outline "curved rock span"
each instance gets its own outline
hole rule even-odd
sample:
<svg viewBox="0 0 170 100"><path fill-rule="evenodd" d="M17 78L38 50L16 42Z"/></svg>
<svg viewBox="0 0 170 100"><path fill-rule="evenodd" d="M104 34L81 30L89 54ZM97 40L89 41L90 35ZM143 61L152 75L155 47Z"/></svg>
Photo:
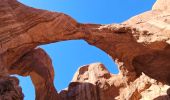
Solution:
<svg viewBox="0 0 170 100"><path fill-rule="evenodd" d="M170 83L170 71L169 73L170 65L170 13L169 0L157 0L152 10L136 16L121 24L100 25L98 24L87 24L79 23L68 15L61 13L53 12L32 8L24 5L15 0L0 0L0 73L2 84L0 81L0 86L8 87L8 85L2 85L11 78L9 75L17 74L23 76L30 76L35 87L36 95L36 100L109 100L117 99L124 100L124 99L131 100L137 100L142 98L158 100L164 98L168 98L169 91L168 86ZM63 90L59 95L54 87L53 81L54 79L54 72L51 60L44 50L35 47L44 44L68 40L75 40L77 39L82 39L86 41L91 45L93 45L103 50L107 53L117 62L120 72L118 75L113 75L106 70L101 64L93 64L79 69L69 86L67 90ZM11 90L16 90L18 100L22 100L23 96L21 92L17 92L20 91L18 84L12 84L12 80L9 86ZM13 95L4 94L13 100L17 100L15 98L12 98ZM1 94L6 93L3 88L2 89ZM167 91L166 96L161 95ZM161 92L157 91L159 88Z"/></svg>

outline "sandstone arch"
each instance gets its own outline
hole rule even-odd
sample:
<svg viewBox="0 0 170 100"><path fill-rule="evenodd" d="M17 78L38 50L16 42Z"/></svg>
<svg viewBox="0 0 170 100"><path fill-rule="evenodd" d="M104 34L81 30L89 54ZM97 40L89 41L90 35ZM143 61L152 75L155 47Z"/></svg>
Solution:
<svg viewBox="0 0 170 100"><path fill-rule="evenodd" d="M169 45L169 38L170 34L169 25L169 18L170 14L169 9L166 5L162 5L162 9L157 9L160 1L161 5L164 0L158 0L153 9L150 11L135 17L119 25L114 24L110 25L83 24L78 22L67 15L63 14L64 13L51 12L43 10L31 8L24 5L15 0L0 0L0 17L1 15L0 24L0 63L1 75L6 74L10 74L12 68L14 64L24 57L28 52L30 52L39 45L67 40L83 39L90 44L95 46L103 50L107 53L114 59L118 62L123 62L123 65L119 66L122 73L126 78L127 84L134 80L141 75L142 71L143 72L150 77L162 82L169 84L169 71L167 71L170 66L169 58L170 54ZM19 73L19 71L15 73ZM161 24L162 25L156 25Z"/></svg>

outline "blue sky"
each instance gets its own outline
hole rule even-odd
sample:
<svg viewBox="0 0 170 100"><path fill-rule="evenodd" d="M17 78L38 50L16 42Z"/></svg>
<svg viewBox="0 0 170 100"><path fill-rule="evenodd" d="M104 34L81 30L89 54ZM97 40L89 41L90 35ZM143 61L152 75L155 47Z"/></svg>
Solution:
<svg viewBox="0 0 170 100"><path fill-rule="evenodd" d="M18 0L21 2L29 6L37 8L44 9L52 11L63 12L71 16L78 21L84 23L98 23L102 24L119 23L124 21L128 19L133 16L148 10L150 10L153 4L156 0ZM66 41L40 46L42 48L49 54L52 59L55 71L55 81L54 81L56 89L59 91L67 87L73 76L75 72L80 66L88 64L97 62L101 62L107 67L109 71L116 74L118 71L116 66L113 61L106 53L99 49L93 46L88 45L85 41L81 40L76 40L78 41ZM24 94L25 94L25 99L23 100L33 100L35 99L34 88L29 77L22 77L18 76L20 80L20 85L22 86Z"/></svg>

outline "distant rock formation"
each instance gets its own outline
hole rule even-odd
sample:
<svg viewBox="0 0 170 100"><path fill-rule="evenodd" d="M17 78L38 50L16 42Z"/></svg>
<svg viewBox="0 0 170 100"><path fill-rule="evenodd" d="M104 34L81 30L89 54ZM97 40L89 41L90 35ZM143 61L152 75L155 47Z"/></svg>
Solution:
<svg viewBox="0 0 170 100"><path fill-rule="evenodd" d="M9 95L10 100L22 99L23 96L19 88L12 88L15 87L19 87L18 84L13 84L9 81L10 85L3 85L6 82L11 78L10 75L17 74L23 76L30 76L35 87L36 95L36 100L112 100L114 99L125 100L153 99L158 100L168 98L169 93L170 75L169 69L170 69L170 16L170 0L157 0L152 10L136 16L121 24L99 25L101 24L83 24L78 22L65 14L32 8L24 5L15 0L0 0L0 73L2 84L0 81L0 86L3 86L0 97L1 99L6 92L6 88L10 86L9 91L17 91L13 95ZM118 75L113 75L107 71L102 64L93 64L80 68L74 77L67 90L63 90L61 93L57 93L53 83L54 77L54 73L51 59L50 58L43 49L36 47L40 45L67 40L76 40L78 39L82 39L86 41L91 45L93 45L103 50L113 58L118 65L120 72ZM16 98L12 97L17 94Z"/></svg>

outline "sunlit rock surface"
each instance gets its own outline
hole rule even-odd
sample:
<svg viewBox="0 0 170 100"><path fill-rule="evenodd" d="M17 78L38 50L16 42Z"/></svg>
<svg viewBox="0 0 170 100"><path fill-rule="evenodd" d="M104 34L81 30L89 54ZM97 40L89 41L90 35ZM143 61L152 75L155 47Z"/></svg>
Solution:
<svg viewBox="0 0 170 100"><path fill-rule="evenodd" d="M69 85L68 88L60 92L60 96L62 97L62 100L168 100L170 99L168 95L170 86L161 83L143 74L138 78L137 78L133 81L132 81L128 84L123 78L127 76L124 76L121 71L118 75L114 75L109 72L101 63L96 63L92 64L80 67L75 74L72 81Z"/></svg>

